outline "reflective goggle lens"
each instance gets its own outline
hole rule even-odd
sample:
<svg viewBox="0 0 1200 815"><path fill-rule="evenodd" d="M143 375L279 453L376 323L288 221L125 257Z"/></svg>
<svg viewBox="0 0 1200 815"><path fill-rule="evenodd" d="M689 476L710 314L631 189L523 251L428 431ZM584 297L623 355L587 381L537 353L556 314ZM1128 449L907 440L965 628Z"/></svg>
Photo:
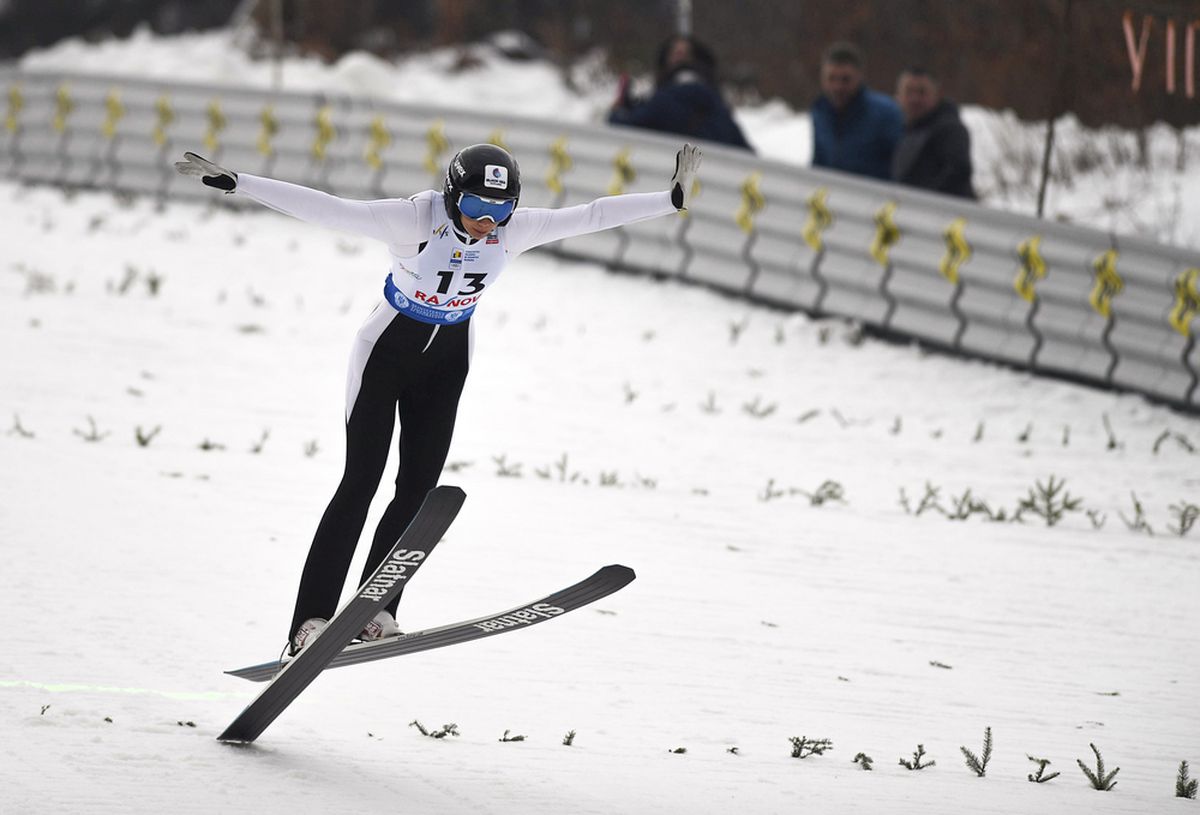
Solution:
<svg viewBox="0 0 1200 815"><path fill-rule="evenodd" d="M512 200L503 200L487 199L474 194L461 193L458 204L460 212L467 217L476 220L489 218L498 224L509 217L513 212L516 202Z"/></svg>

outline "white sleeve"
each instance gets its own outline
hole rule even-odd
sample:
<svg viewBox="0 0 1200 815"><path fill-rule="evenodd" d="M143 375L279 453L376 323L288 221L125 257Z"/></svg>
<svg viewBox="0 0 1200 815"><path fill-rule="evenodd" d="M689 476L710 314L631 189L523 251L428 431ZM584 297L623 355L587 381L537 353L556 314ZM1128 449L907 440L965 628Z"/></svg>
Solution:
<svg viewBox="0 0 1200 815"><path fill-rule="evenodd" d="M429 217L421 218L421 209L414 200L406 199L387 199L368 201L345 199L317 190L290 183L239 172L236 192L280 212L310 223L375 238L391 245L405 245L416 244L428 237Z"/></svg>
<svg viewBox="0 0 1200 815"><path fill-rule="evenodd" d="M586 204L558 209L535 208L517 209L507 227L506 245L510 255L514 256L535 247L564 238L591 233L676 212L669 192L637 193L603 197Z"/></svg>

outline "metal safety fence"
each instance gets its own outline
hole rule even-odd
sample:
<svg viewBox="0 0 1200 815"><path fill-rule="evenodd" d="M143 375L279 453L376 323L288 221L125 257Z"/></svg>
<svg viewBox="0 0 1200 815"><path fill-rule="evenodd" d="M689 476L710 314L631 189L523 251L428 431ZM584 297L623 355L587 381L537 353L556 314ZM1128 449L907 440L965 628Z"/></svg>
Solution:
<svg viewBox="0 0 1200 815"><path fill-rule="evenodd" d="M734 295L815 314L841 316L938 347L1093 384L1136 391L1189 411L1200 411L1200 252L1078 226L1047 222L902 187L784 164L709 144L690 213L563 241L550 250L620 268L709 285ZM440 186L446 162L457 148L486 140L510 149L523 166L523 206L564 206L619 192L662 189L681 139L645 131L386 102L353 96L256 90L100 76L0 70L8 101L0 141L0 177L72 187L89 187L181 198L199 198L216 194L174 173L172 164L185 149L198 152L237 170L293 181L351 197L390 197Z"/></svg>

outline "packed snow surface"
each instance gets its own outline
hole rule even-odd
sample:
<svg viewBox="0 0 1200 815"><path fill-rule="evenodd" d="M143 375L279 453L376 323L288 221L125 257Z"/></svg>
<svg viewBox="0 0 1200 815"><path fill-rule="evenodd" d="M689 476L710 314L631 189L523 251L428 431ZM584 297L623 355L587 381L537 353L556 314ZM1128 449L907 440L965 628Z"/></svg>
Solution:
<svg viewBox="0 0 1200 815"><path fill-rule="evenodd" d="M1187 507L1200 504L1200 420L1142 400L864 338L853 326L755 307L677 282L654 282L534 253L517 260L475 313L476 347L444 483L461 485L469 499L446 539L406 592L399 619L407 631L507 610L618 562L636 569L637 581L591 608L488 640L325 673L250 747L225 746L214 739L261 687L222 674L279 654L310 537L341 472L344 368L355 329L380 298L387 253L372 241L307 227L276 213L4 185L0 189L6 248L0 270L0 602L6 642L0 653L0 813L216 812L629 813L1150 813L1188 805L1173 798L1180 761L1200 761L1200 657L1195 646L1200 606L1200 528L1187 529ZM1052 485L1074 506L1053 525L1019 504ZM1075 760L1095 768L1093 743L1116 775L1112 792L1094 791ZM980 754L989 727L995 750L982 779L965 767L961 746ZM823 754L792 757L797 740L832 742ZM1049 783L1031 783L1032 757L1049 760ZM368 521L368 534L390 491L386 478ZM454 723L458 735L427 738L411 722L433 731ZM920 744L932 766L906 770Z"/></svg>

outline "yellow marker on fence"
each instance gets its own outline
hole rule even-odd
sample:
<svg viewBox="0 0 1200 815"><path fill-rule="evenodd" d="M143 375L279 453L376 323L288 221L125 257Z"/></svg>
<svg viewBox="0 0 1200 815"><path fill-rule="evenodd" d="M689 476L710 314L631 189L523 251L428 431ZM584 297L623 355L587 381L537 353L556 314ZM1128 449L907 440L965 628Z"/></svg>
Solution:
<svg viewBox="0 0 1200 815"><path fill-rule="evenodd" d="M426 134L427 153L423 163L424 168L434 177L440 177L445 170L441 162L441 154L449 148L449 142L445 135L443 120L439 119L434 122Z"/></svg>
<svg viewBox="0 0 1200 815"><path fill-rule="evenodd" d="M373 169L379 171L383 166L382 152L393 142L392 136L386 125L382 115L376 115L372 120L368 128L369 138L365 153L365 161Z"/></svg>
<svg viewBox="0 0 1200 815"><path fill-rule="evenodd" d="M55 131L61 133L66 130L68 118L73 111L75 106L71 96L69 86L64 83L58 87L56 94L55 113L52 121L52 125Z"/></svg>
<svg viewBox="0 0 1200 815"><path fill-rule="evenodd" d="M555 140L550 147L551 168L546 180L547 187L557 195L563 192L562 175L573 167L573 162L567 150L567 138L563 136Z"/></svg>
<svg viewBox="0 0 1200 815"><path fill-rule="evenodd" d="M1111 318L1111 306L1113 298L1124 289L1124 283L1117 270L1118 251L1110 249L1099 256L1093 263L1093 268L1096 280L1095 285L1089 297L1089 302L1096 311L1106 318Z"/></svg>
<svg viewBox="0 0 1200 815"><path fill-rule="evenodd" d="M894 220L894 216L897 206L896 202L888 202L875 214L876 233L869 249L870 255L882 266L888 266L890 248L899 241L901 234Z"/></svg>
<svg viewBox="0 0 1200 815"><path fill-rule="evenodd" d="M815 251L820 252L823 248L823 233L833 222L833 215L827 204L828 188L820 187L808 198L808 217L802 229L802 236L805 242Z"/></svg>
<svg viewBox="0 0 1200 815"><path fill-rule="evenodd" d="M1019 296L1031 303L1037 299L1036 286L1037 282L1045 278L1047 273L1047 266L1040 252L1041 235L1036 235L1019 244L1017 249L1019 262L1019 269L1014 283L1014 287Z"/></svg>
<svg viewBox="0 0 1200 815"><path fill-rule="evenodd" d="M623 148L616 156L613 163L614 171L614 176L607 189L607 195L618 195L623 193L626 185L636 179L636 170L632 164L630 148Z"/></svg>
<svg viewBox="0 0 1200 815"><path fill-rule="evenodd" d="M762 173L755 171L740 186L741 200L739 208L735 214L734 219L738 226L748 234L754 232L754 218L765 206L765 198L760 189Z"/></svg>
<svg viewBox="0 0 1200 815"><path fill-rule="evenodd" d="M274 112L273 106L268 105L263 108L259 118L261 127L256 142L256 146L259 153L265 156L271 156L274 152L272 141L279 129L279 124Z"/></svg>
<svg viewBox="0 0 1200 815"><path fill-rule="evenodd" d="M504 130L497 128L490 133L487 139L487 143L489 143L507 151L511 152L511 150L506 142L504 138Z"/></svg>
<svg viewBox="0 0 1200 815"><path fill-rule="evenodd" d="M314 123L316 131L316 136L311 150L313 158L318 161L324 161L327 156L327 149L337 135L332 118L332 110L330 105L323 105L316 113Z"/></svg>
<svg viewBox="0 0 1200 815"><path fill-rule="evenodd" d="M943 234L946 247L946 252L939 265L939 270L951 283L958 284L959 280L959 272L961 268L972 256L972 249L965 237L966 219L961 217L952 221Z"/></svg>
<svg viewBox="0 0 1200 815"><path fill-rule="evenodd" d="M169 96L164 93L156 100L155 107L157 119L153 129L153 140L160 148L167 143L167 129L175 118L175 114L171 106Z"/></svg>
<svg viewBox="0 0 1200 815"><path fill-rule="evenodd" d="M216 152L219 147L219 135L227 125L227 120L221 109L219 99L211 100L206 109L206 117L209 125L203 138L203 143L209 151Z"/></svg>
<svg viewBox="0 0 1200 815"><path fill-rule="evenodd" d="M1191 337L1191 323L1200 311L1200 268L1192 268L1184 271L1175 279L1175 302L1169 316L1169 322L1174 329L1185 336Z"/></svg>
<svg viewBox="0 0 1200 815"><path fill-rule="evenodd" d="M101 134L111 141L116 135L118 124L125 114L125 109L120 99L120 92L114 88L109 91L105 98L106 115L101 127Z"/></svg>
<svg viewBox="0 0 1200 815"><path fill-rule="evenodd" d="M8 99L8 105L5 120L5 129L11 133L15 133L19 127L19 115L24 106L24 99L19 82L14 84L9 88Z"/></svg>

